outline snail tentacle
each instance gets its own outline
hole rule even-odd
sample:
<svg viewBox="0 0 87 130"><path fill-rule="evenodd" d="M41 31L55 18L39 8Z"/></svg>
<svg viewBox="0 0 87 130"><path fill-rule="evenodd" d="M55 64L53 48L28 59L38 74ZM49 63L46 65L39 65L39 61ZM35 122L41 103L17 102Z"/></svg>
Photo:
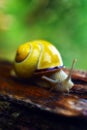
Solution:
<svg viewBox="0 0 87 130"><path fill-rule="evenodd" d="M55 80L50 78L46 76L42 76L41 78L46 81L52 86L53 84L53 86L57 85L58 81L59 80Z"/></svg>
<svg viewBox="0 0 87 130"><path fill-rule="evenodd" d="M69 73L66 79L67 82L71 77L72 72L75 64L77 60L75 58L72 63L72 65Z"/></svg>

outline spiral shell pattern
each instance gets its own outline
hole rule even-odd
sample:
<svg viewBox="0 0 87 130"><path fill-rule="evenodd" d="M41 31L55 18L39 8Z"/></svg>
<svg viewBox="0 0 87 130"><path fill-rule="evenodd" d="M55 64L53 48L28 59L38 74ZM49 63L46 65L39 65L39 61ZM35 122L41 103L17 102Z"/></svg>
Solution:
<svg viewBox="0 0 87 130"><path fill-rule="evenodd" d="M46 41L42 40L36 40L34 41L30 41L26 43L21 45L18 49L16 54L14 66L16 74L20 77L26 78L31 77L35 70L45 69L52 68L59 66L62 66L63 64L61 56L58 50L50 43Z"/></svg>

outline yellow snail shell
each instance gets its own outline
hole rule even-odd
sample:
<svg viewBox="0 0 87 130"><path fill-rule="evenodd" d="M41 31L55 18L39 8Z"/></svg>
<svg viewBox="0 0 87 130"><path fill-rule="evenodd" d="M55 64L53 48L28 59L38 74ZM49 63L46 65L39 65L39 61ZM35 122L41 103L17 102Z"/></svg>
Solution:
<svg viewBox="0 0 87 130"><path fill-rule="evenodd" d="M52 44L47 41L41 40L36 40L34 41L30 41L26 43L21 45L18 49L16 55L14 65L14 69L17 76L21 78L31 78L34 74L36 70L43 70L44 72L39 81L36 82L37 84L48 87L49 86L53 88L58 91L69 91L69 89L71 89L73 85L73 81L72 83L70 76L71 72L70 72L69 76L62 70L63 64L61 56L58 50ZM51 71L51 68L53 71L56 67L57 69L57 71L56 72L52 72L52 75L51 73L49 74L51 75L47 76L46 72L49 72L49 71L50 68L50 73ZM48 68L48 71L46 71L44 70L47 70ZM43 82L43 85L42 84Z"/></svg>

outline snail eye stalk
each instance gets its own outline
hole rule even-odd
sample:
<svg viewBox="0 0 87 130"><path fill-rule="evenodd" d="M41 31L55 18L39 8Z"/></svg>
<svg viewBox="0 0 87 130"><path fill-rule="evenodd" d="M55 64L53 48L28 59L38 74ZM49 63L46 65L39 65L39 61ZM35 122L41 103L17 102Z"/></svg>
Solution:
<svg viewBox="0 0 87 130"><path fill-rule="evenodd" d="M72 72L75 64L77 60L78 59L74 59L72 63L72 65L69 73L66 79L65 80L67 83L71 77Z"/></svg>

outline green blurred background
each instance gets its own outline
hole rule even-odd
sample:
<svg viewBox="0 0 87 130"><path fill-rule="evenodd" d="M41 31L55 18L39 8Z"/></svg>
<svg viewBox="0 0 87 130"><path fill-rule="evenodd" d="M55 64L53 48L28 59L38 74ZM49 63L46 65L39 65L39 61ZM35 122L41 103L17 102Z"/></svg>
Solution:
<svg viewBox="0 0 87 130"><path fill-rule="evenodd" d="M70 67L71 65L72 60L76 57L77 61L75 68L80 69L87 69L87 41L87 1L85 0L0 0L0 58L4 58L13 61L17 47L22 43L26 42L30 40L40 39L44 39L49 41L55 45L59 50L62 56L63 60L65 66Z"/></svg>

